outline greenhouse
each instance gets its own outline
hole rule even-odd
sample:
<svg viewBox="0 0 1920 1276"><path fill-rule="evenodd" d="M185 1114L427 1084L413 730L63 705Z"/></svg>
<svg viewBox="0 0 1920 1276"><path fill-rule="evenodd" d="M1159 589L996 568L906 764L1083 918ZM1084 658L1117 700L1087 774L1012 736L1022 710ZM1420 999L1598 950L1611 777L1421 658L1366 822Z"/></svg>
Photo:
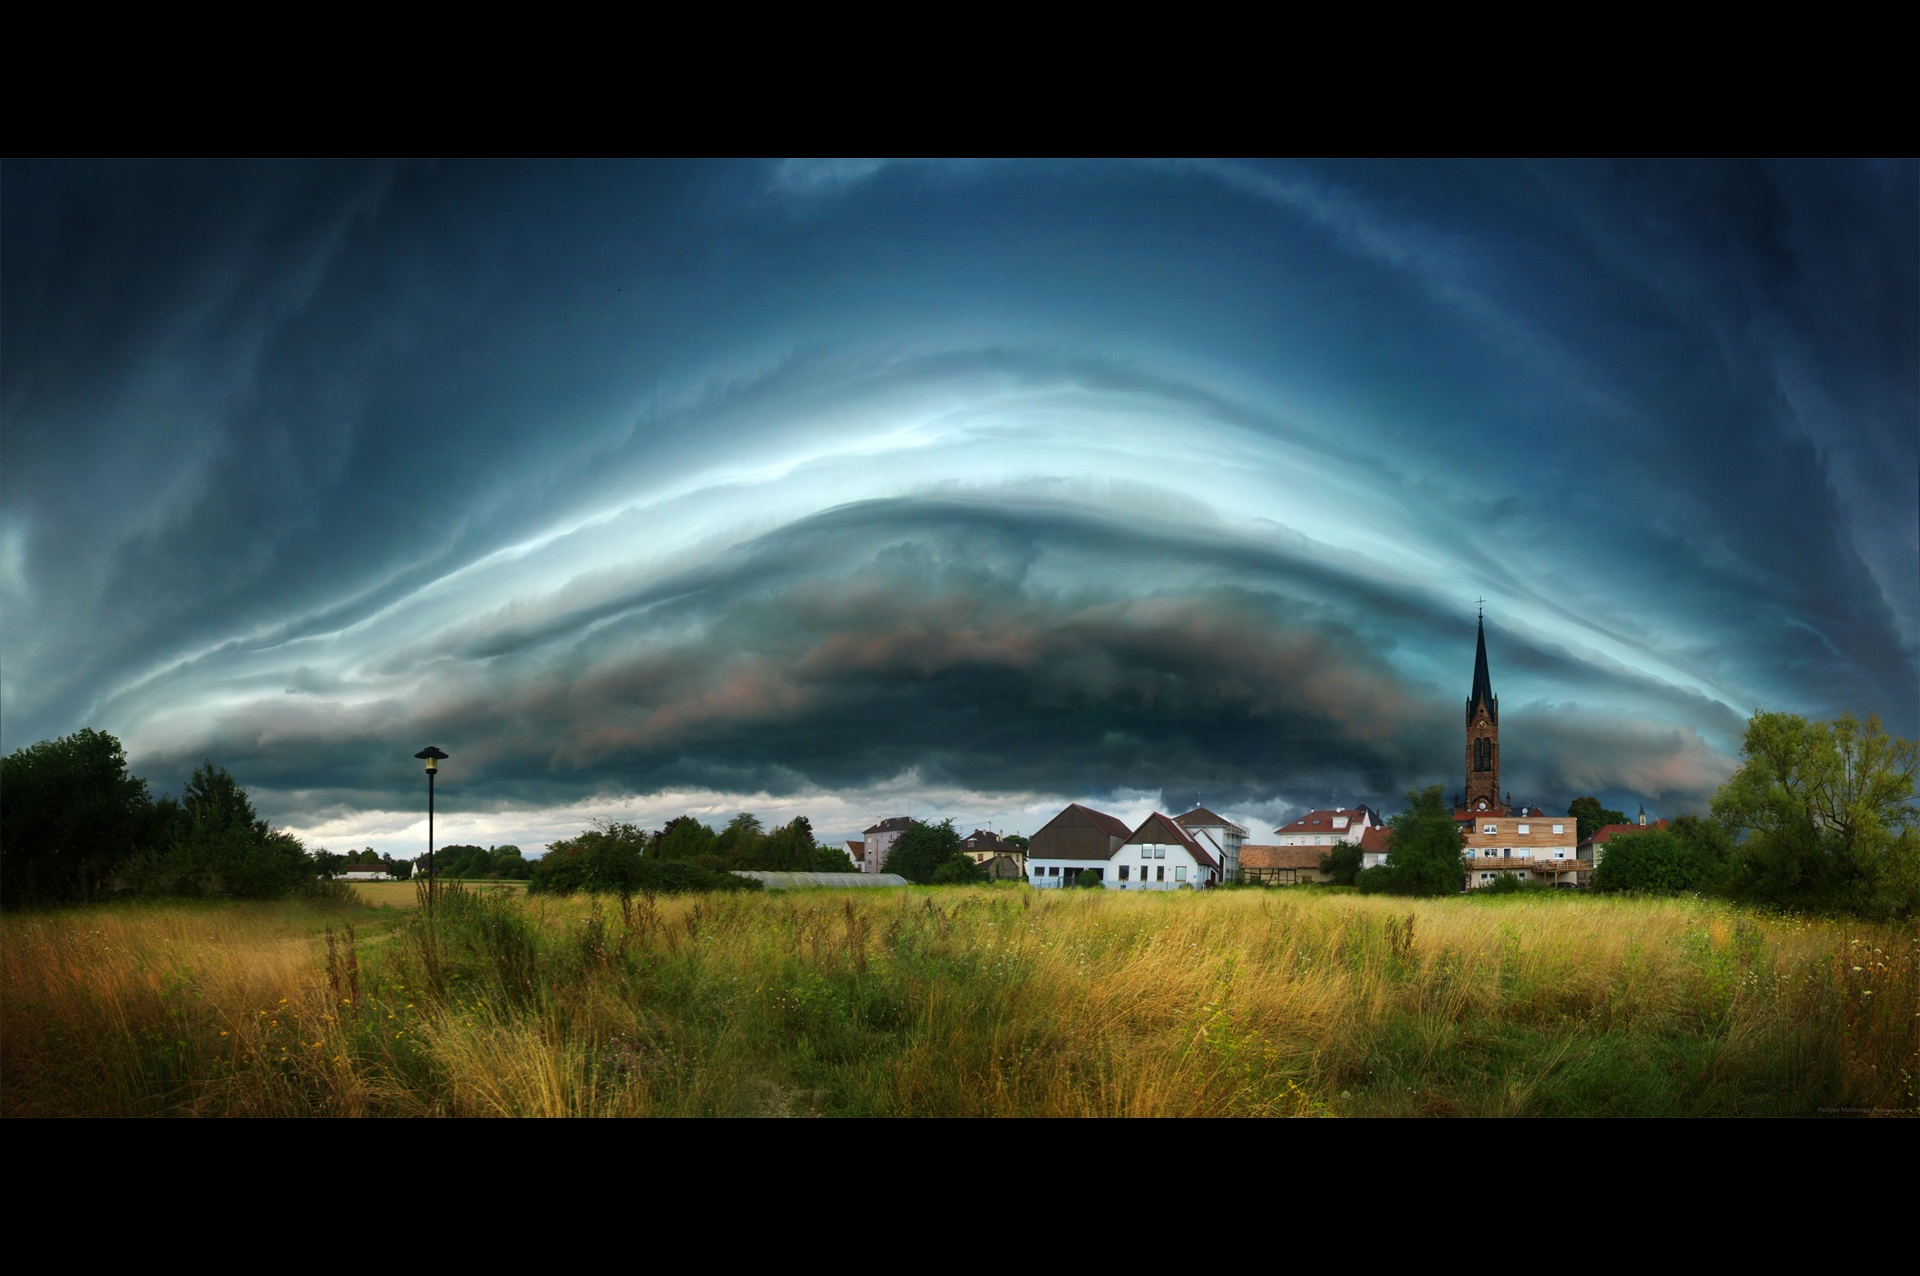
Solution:
<svg viewBox="0 0 1920 1276"><path fill-rule="evenodd" d="M870 874L855 872L808 872L786 871L730 870L736 875L761 881L768 890L858 887L901 887L909 884L905 878L896 874Z"/></svg>

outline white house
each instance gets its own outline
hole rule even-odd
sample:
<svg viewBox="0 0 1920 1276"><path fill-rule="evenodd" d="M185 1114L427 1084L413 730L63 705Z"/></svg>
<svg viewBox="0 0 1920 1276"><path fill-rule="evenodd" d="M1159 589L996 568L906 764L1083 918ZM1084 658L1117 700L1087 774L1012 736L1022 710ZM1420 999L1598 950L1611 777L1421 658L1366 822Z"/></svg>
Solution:
<svg viewBox="0 0 1920 1276"><path fill-rule="evenodd" d="M1084 871L1092 870L1103 887L1110 890L1166 890L1208 888L1224 880L1225 849L1207 828L1190 830L1171 817L1155 812L1130 833L1116 817L1074 804L1034 835L1028 850L1028 881L1038 889L1072 885Z"/></svg>
<svg viewBox="0 0 1920 1276"><path fill-rule="evenodd" d="M1310 811L1298 819L1274 830L1276 840L1272 845L1285 846L1330 846L1361 841L1367 829L1383 827L1383 821L1368 807L1360 805L1351 808L1343 806Z"/></svg>
<svg viewBox="0 0 1920 1276"><path fill-rule="evenodd" d="M1031 836L1026 858L1027 876L1032 886L1044 888L1066 884L1091 867L1104 881L1108 862L1116 850L1129 838L1131 831L1123 821L1109 814L1076 803L1070 805Z"/></svg>
<svg viewBox="0 0 1920 1276"><path fill-rule="evenodd" d="M1223 855L1222 872L1224 881L1235 882L1240 880L1240 857L1242 848L1248 835L1248 830L1234 822L1203 807L1198 807L1175 818L1175 822L1190 833L1205 831Z"/></svg>
<svg viewBox="0 0 1920 1276"><path fill-rule="evenodd" d="M1108 889L1163 890L1210 887L1223 881L1224 850L1208 831L1183 828L1176 820L1156 812L1149 816L1110 859L1110 871L1103 882Z"/></svg>

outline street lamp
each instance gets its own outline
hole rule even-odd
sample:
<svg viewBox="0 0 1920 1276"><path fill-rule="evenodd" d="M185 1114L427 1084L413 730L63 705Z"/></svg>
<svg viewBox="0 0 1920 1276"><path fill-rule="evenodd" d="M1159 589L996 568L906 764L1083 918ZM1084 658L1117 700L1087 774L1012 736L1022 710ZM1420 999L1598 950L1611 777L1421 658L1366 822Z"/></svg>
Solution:
<svg viewBox="0 0 1920 1276"><path fill-rule="evenodd" d="M438 761L447 759L449 755L435 746L429 746L413 756L425 760L425 767L429 782L429 844L427 858L428 888L428 905L431 909L436 887L433 870L433 841L434 785Z"/></svg>

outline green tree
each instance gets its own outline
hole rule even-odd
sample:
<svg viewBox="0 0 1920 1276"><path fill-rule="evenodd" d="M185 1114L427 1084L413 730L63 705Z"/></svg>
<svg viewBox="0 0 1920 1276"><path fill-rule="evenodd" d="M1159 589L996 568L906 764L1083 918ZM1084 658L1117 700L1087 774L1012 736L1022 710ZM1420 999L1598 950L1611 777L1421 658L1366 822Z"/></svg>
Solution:
<svg viewBox="0 0 1920 1276"><path fill-rule="evenodd" d="M313 877L318 866L294 836L273 830L256 812L246 792L227 771L208 760L195 770L184 788L180 803L183 819L175 835L169 858L168 888L193 893L209 891L249 898L270 898L288 894Z"/></svg>
<svg viewBox="0 0 1920 1276"><path fill-rule="evenodd" d="M1584 841L1600 828L1608 824L1627 823L1627 817L1623 812L1602 807L1597 798L1589 796L1574 799L1566 813L1576 819L1577 841Z"/></svg>
<svg viewBox="0 0 1920 1276"><path fill-rule="evenodd" d="M1914 801L1920 753L1914 742L1887 735L1876 716L1862 724L1849 713L1829 722L1810 722L1793 714L1760 712L1750 720L1742 745L1742 765L1713 798L1712 810L1738 842L1732 889L1742 896L1788 906L1847 909L1875 917L1909 917L1920 911L1920 833Z"/></svg>
<svg viewBox="0 0 1920 1276"><path fill-rule="evenodd" d="M758 817L748 812L739 812L717 837L713 850L715 854L733 856L737 858L749 857L763 836L763 826Z"/></svg>
<svg viewBox="0 0 1920 1276"><path fill-rule="evenodd" d="M670 820L655 838L653 853L664 859L680 859L689 860L716 852L718 839L712 830L694 817L687 815Z"/></svg>
<svg viewBox="0 0 1920 1276"><path fill-rule="evenodd" d="M102 888L110 875L133 855L163 842L171 831L167 826L178 806L152 802L145 781L129 773L121 742L106 732L86 728L65 737L28 746L0 759L0 882L8 906L73 898Z"/></svg>
<svg viewBox="0 0 1920 1276"><path fill-rule="evenodd" d="M1640 831L1615 835L1606 842L1601 860L1593 875L1592 885L1595 890L1605 892L1632 891L1650 893L1674 893L1697 889L1701 875L1688 844L1668 829L1647 829Z"/></svg>
<svg viewBox="0 0 1920 1276"><path fill-rule="evenodd" d="M1459 893L1465 881L1459 826L1455 823L1444 800L1443 786L1437 784L1406 794L1408 806L1389 820L1388 855L1380 869L1361 872L1355 880L1364 889L1382 889L1392 894L1427 896Z"/></svg>
<svg viewBox="0 0 1920 1276"><path fill-rule="evenodd" d="M949 880L969 881L976 879L975 867L961 848L961 837L950 818L935 824L917 822L910 824L899 836L887 853L884 865L885 872L897 874L916 884L934 884L943 869L948 869Z"/></svg>
<svg viewBox="0 0 1920 1276"><path fill-rule="evenodd" d="M1336 844L1321 859L1320 870L1327 874L1332 884L1353 885L1362 867L1363 861L1363 850L1358 842Z"/></svg>
<svg viewBox="0 0 1920 1276"><path fill-rule="evenodd" d="M1004 836L1003 840L1023 851L1027 851L1030 847L1030 840L1026 835L1012 834Z"/></svg>

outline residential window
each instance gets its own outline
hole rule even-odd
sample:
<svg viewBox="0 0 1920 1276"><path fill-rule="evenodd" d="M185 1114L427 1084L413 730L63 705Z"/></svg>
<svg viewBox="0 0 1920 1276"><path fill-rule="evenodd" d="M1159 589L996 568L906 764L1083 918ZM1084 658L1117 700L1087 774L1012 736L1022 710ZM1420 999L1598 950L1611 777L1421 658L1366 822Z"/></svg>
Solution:
<svg viewBox="0 0 1920 1276"><path fill-rule="evenodd" d="M1048 870L1048 875L1056 877L1059 876L1061 871L1059 866L1050 866Z"/></svg>
<svg viewBox="0 0 1920 1276"><path fill-rule="evenodd" d="M1175 877L1175 881L1185 881L1187 876L1187 868L1184 866L1176 866Z"/></svg>
<svg viewBox="0 0 1920 1276"><path fill-rule="evenodd" d="M1155 881L1165 881L1165 866L1156 866L1156 872Z"/></svg>
<svg viewBox="0 0 1920 1276"><path fill-rule="evenodd" d="M1123 882L1128 881L1130 876L1130 866L1124 864L1119 867L1119 880Z"/></svg>
<svg viewBox="0 0 1920 1276"><path fill-rule="evenodd" d="M1483 833L1491 835L1499 832L1496 824L1487 824L1483 826Z"/></svg>
<svg viewBox="0 0 1920 1276"><path fill-rule="evenodd" d="M1530 835L1530 825L1526 824L1520 824L1517 830L1520 835Z"/></svg>
<svg viewBox="0 0 1920 1276"><path fill-rule="evenodd" d="M1554 824L1551 831L1555 834L1564 834L1564 824Z"/></svg>

